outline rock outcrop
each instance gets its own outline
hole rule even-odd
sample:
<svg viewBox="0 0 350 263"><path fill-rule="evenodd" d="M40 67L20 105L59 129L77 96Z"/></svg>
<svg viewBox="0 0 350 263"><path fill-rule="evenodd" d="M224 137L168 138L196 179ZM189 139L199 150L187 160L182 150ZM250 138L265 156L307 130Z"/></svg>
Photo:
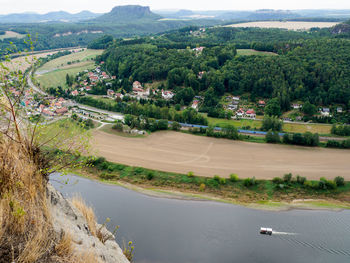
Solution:
<svg viewBox="0 0 350 263"><path fill-rule="evenodd" d="M64 198L62 194L49 184L47 190L48 200L52 218L52 222L54 229L57 234L68 233L73 237L74 248L78 253L86 251L93 252L99 258L101 262L114 263L129 263L118 244L114 240L107 240L104 244L96 237L91 234L86 220L79 210L74 207L70 201ZM105 235L113 236L104 226L101 231L103 231ZM101 225L97 224L97 228L101 228Z"/></svg>

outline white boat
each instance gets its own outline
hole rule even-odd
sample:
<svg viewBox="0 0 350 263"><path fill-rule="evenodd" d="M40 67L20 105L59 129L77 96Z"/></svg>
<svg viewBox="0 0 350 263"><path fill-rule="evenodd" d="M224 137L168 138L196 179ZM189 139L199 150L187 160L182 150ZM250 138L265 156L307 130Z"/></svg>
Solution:
<svg viewBox="0 0 350 263"><path fill-rule="evenodd" d="M273 228L269 228L261 227L260 230L260 234L271 235L272 235L273 230L271 229Z"/></svg>

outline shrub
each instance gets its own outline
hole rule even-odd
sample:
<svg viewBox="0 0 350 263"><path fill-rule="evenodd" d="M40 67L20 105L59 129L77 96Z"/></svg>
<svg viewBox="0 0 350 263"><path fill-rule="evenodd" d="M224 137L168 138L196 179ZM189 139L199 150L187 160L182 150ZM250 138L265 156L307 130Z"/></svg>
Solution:
<svg viewBox="0 0 350 263"><path fill-rule="evenodd" d="M237 182L239 179L237 174L230 174L230 181L233 182Z"/></svg>
<svg viewBox="0 0 350 263"><path fill-rule="evenodd" d="M181 129L181 126L178 122L174 121L173 121L171 125L171 129L177 131Z"/></svg>
<svg viewBox="0 0 350 263"><path fill-rule="evenodd" d="M220 182L220 178L221 179L219 175L216 175L212 178L218 182Z"/></svg>
<svg viewBox="0 0 350 263"><path fill-rule="evenodd" d="M326 178L322 177L321 179L320 177L319 185L319 189L335 189L337 186L335 182L333 181L327 180Z"/></svg>
<svg viewBox="0 0 350 263"><path fill-rule="evenodd" d="M280 143L280 137L278 133L279 132L273 132L270 130L269 130L265 137L266 142L269 143Z"/></svg>
<svg viewBox="0 0 350 263"><path fill-rule="evenodd" d="M200 192L201 190L201 192L205 190L206 186L203 182L201 185L200 183L199 190Z"/></svg>
<svg viewBox="0 0 350 263"><path fill-rule="evenodd" d="M306 177L302 177L298 175L297 174L296 180L297 178L297 183L298 183L302 185L305 183L306 179Z"/></svg>
<svg viewBox="0 0 350 263"><path fill-rule="evenodd" d="M106 180L110 180L115 178L116 176L114 174L106 173L101 173L99 177Z"/></svg>
<svg viewBox="0 0 350 263"><path fill-rule="evenodd" d="M292 174L290 172L289 174L285 174L283 177L283 181L285 182L289 182L287 183L291 182L292 178Z"/></svg>
<svg viewBox="0 0 350 263"><path fill-rule="evenodd" d="M191 171L187 173L187 176L190 177L194 177L194 173Z"/></svg>
<svg viewBox="0 0 350 263"><path fill-rule="evenodd" d="M338 176L336 177L335 177L334 181L337 186L344 186L345 185L345 181L343 177L339 176Z"/></svg>
<svg viewBox="0 0 350 263"><path fill-rule="evenodd" d="M116 123L116 124L112 126L112 129L122 132L123 132L123 124L120 122Z"/></svg>
<svg viewBox="0 0 350 263"><path fill-rule="evenodd" d="M275 184L283 184L283 182L284 182L282 178L278 177L274 177L276 178L273 178L272 182Z"/></svg>
<svg viewBox="0 0 350 263"><path fill-rule="evenodd" d="M148 171L146 177L147 175L147 179L149 180L152 180L154 177L154 172L152 171Z"/></svg>
<svg viewBox="0 0 350 263"><path fill-rule="evenodd" d="M254 176L253 178L247 178L243 180L243 185L247 187L248 187L252 186L256 184L256 180Z"/></svg>
<svg viewBox="0 0 350 263"><path fill-rule="evenodd" d="M221 178L220 177L219 182L221 185L225 185L226 183L226 179L225 178Z"/></svg>

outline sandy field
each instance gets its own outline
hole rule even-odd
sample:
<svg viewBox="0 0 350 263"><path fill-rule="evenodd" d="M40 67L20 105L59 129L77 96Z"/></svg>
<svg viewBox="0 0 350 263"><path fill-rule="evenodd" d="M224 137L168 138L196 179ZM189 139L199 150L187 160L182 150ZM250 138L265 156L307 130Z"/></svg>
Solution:
<svg viewBox="0 0 350 263"><path fill-rule="evenodd" d="M249 27L270 28L278 28L292 30L308 30L311 28L316 27L323 28L332 27L339 23L335 22L310 22L288 21L284 22L276 21L262 21L258 22L252 22L242 23L230 25L227 27Z"/></svg>
<svg viewBox="0 0 350 263"><path fill-rule="evenodd" d="M197 175L206 176L218 175L226 177L235 172L241 178L254 176L260 179L270 179L291 172L295 175L299 174L310 179L318 179L322 177L333 178L340 175L350 181L350 150L343 150L267 144L253 143L212 138L168 131L154 133L144 138L131 138L114 135L98 130L94 132L93 147L96 155L105 157L109 161L152 169L172 172L185 173L192 171Z"/></svg>

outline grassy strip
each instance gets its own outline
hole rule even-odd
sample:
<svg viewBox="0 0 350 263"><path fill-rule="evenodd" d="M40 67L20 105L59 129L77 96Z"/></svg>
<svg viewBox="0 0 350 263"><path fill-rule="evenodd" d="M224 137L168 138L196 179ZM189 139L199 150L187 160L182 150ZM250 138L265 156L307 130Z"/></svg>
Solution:
<svg viewBox="0 0 350 263"><path fill-rule="evenodd" d="M319 188L320 181L305 181L308 183L299 183L293 178L288 181L284 181L277 183L270 180L256 180L253 178L240 179L233 174L229 179L217 176L211 177L205 177L197 176L190 172L187 174L182 174L159 171L109 162L102 158L98 158L91 162L92 166L84 169L82 173L91 175L94 178L110 183L127 183L148 188L155 188L161 191L177 190L182 192L189 193L193 196L208 195L213 197L231 202L242 204L251 204L267 206L281 206L280 202L291 202L297 199L311 199L319 201L310 202L310 206L314 206L328 208L350 208L348 201L350 200L350 182L345 182L344 186L338 186L333 189L325 187Z"/></svg>

